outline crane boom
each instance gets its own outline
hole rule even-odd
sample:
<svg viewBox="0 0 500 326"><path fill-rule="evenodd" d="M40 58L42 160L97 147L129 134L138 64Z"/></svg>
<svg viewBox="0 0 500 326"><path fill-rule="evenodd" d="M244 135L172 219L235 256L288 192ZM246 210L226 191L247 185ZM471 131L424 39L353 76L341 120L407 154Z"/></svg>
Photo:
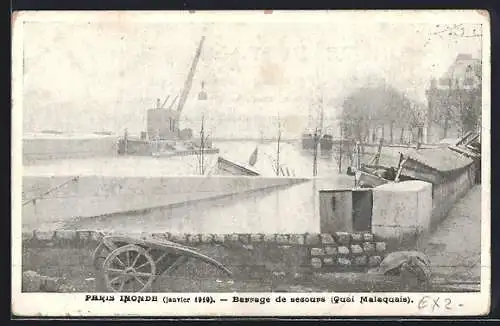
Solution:
<svg viewBox="0 0 500 326"><path fill-rule="evenodd" d="M200 42L196 52L190 69L182 91L179 100L177 108L177 112L180 114L184 106L191 88L194 75L201 53L202 48L205 38L205 36L203 36Z"/></svg>

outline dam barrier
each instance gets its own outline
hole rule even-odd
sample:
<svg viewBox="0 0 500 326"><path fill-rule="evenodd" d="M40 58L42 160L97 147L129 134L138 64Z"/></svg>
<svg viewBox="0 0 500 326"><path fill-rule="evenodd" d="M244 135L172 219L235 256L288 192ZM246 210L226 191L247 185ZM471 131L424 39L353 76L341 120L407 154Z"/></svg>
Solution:
<svg viewBox="0 0 500 326"><path fill-rule="evenodd" d="M320 208L321 232L350 231L358 232L362 231L372 233L384 240L402 248L414 247L423 236L433 232L436 228L447 216L453 205L469 191L476 182L477 169L480 169L479 162L468 158L447 148L438 148L420 152L416 151L405 157L400 173L406 177L407 181L391 182L368 189L362 189L324 190L320 191Z"/></svg>
<svg viewBox="0 0 500 326"><path fill-rule="evenodd" d="M33 229L45 224L68 221L78 218L92 217L182 205L194 202L244 194L262 190L289 186L308 181L304 178L272 177L218 176L168 177L128 176L123 177L91 175L79 176L48 176L27 175L23 177L23 227Z"/></svg>

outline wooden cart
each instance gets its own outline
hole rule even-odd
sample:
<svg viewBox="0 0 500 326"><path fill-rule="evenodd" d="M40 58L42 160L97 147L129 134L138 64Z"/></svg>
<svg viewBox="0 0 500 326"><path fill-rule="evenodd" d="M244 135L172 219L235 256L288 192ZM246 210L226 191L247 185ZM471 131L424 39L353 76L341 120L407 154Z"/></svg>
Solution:
<svg viewBox="0 0 500 326"><path fill-rule="evenodd" d="M124 236L107 236L101 238L98 246L93 253L93 258L94 266L104 284L103 285L108 291L115 292L145 292L150 291L153 284L158 277L162 275L171 273L180 266L185 263L190 259L197 259L214 266L228 276L232 275L230 270L217 261L199 252L195 249L172 242L164 240L150 239L141 239Z"/></svg>

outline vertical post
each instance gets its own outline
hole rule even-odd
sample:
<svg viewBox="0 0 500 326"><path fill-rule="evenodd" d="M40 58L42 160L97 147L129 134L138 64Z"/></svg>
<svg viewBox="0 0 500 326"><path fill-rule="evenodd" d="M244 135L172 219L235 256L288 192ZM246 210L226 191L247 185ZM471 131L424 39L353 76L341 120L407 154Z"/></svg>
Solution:
<svg viewBox="0 0 500 326"><path fill-rule="evenodd" d="M200 175L204 175L204 148L205 144L204 125L204 115L202 115L201 127L200 134L200 159L199 157L200 163L199 167L200 171Z"/></svg>
<svg viewBox="0 0 500 326"><path fill-rule="evenodd" d="M355 149L356 153L356 170L357 172L360 168L361 163L361 159L360 142L358 141L356 141Z"/></svg>
<svg viewBox="0 0 500 326"><path fill-rule="evenodd" d="M317 176L317 163L318 145L318 129L316 128L314 133L314 137L313 142L314 140L313 158L313 175L314 177Z"/></svg>
<svg viewBox="0 0 500 326"><path fill-rule="evenodd" d="M277 150L276 169L276 176L279 176L280 170L280 150L281 132L281 126L279 116L278 117L278 131L277 146Z"/></svg>
<svg viewBox="0 0 500 326"><path fill-rule="evenodd" d="M343 129L341 125L340 136L340 140L339 155L338 172L341 173L342 171L342 166L343 144Z"/></svg>
<svg viewBox="0 0 500 326"><path fill-rule="evenodd" d="M124 150L125 154L128 154L128 130L129 129L125 128L124 133Z"/></svg>

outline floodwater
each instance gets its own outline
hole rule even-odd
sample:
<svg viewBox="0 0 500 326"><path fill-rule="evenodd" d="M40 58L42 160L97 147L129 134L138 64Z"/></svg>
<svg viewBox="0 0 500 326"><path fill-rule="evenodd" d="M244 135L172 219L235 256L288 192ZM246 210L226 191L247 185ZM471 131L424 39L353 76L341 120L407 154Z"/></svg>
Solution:
<svg viewBox="0 0 500 326"><path fill-rule="evenodd" d="M311 180L301 184L275 189L267 189L250 193L212 200L203 201L179 207L171 207L130 214L117 214L110 216L87 218L68 223L63 229L89 229L128 233L146 232L197 233L290 233L319 232L319 206L318 191L322 189L349 188L353 186L353 178L346 176Z"/></svg>
<svg viewBox="0 0 500 326"><path fill-rule="evenodd" d="M318 178L296 185L259 191L206 201L198 202L179 207L170 207L148 211L82 219L67 222L62 228L69 229L89 229L122 232L220 233L298 233L319 231L319 207L318 190L323 189L351 188L354 183L352 177L338 174L338 168L335 153L321 153L318 157ZM196 175L198 166L197 156L167 158L139 157L103 157L99 158L50 161L25 167L25 175L80 175L161 176ZM253 168L263 176L275 176L274 166L277 156L277 143L239 142L221 142L213 145L221 150L218 155L207 155L206 163L207 173L211 175L218 156L226 158L246 165L253 151L258 148L258 161ZM313 153L302 149L299 142L284 143L280 144L279 157L280 165L293 176L311 178L313 171Z"/></svg>
<svg viewBox="0 0 500 326"><path fill-rule="evenodd" d="M36 164L26 165L23 170L24 175L82 175L147 176L168 176L199 175L199 158L195 155L190 156L172 157L126 156L128 157L114 156L79 159L39 160ZM212 145L220 150L219 154L205 154L204 165L206 174L214 174L217 158L220 156L248 167L249 158L257 147L257 162L252 168L263 176L276 176L275 167L278 160L278 148L277 143L263 143L248 141L245 142L222 142ZM288 171L291 176L302 177L311 177L313 173L313 155L311 151L303 150L298 142L281 142L279 148L279 164L283 169L284 174ZM336 154L331 153L319 153L318 158L318 176L331 176L337 174Z"/></svg>

